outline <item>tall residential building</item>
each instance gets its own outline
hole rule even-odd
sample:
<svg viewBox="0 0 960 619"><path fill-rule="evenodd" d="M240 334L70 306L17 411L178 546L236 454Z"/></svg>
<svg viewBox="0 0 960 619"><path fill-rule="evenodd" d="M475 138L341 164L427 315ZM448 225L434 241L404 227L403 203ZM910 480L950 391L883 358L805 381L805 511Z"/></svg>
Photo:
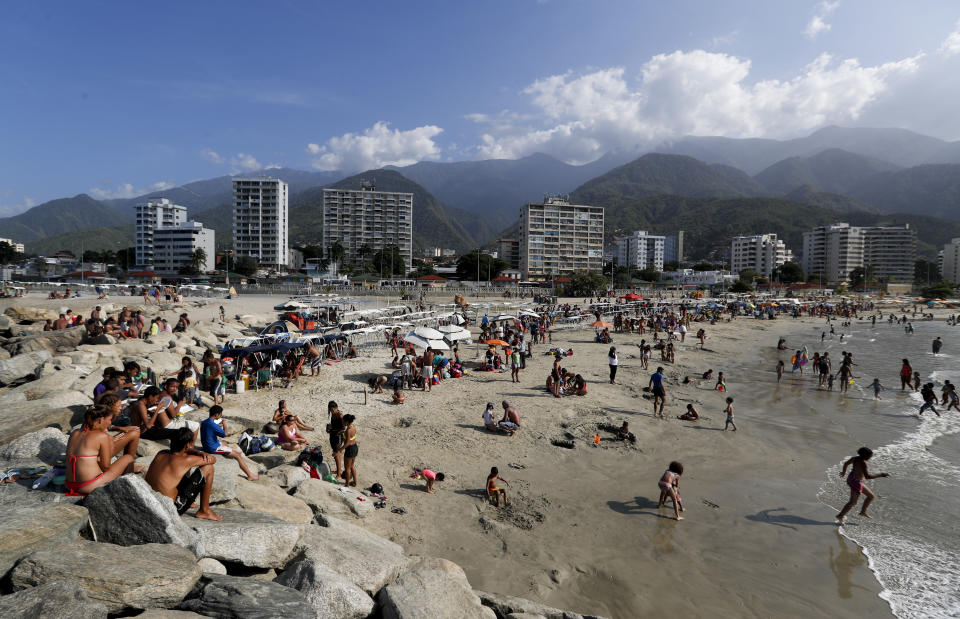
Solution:
<svg viewBox="0 0 960 619"><path fill-rule="evenodd" d="M522 207L521 214L519 246L520 250L520 269L525 280L544 280L561 275L568 275L580 270L601 272L603 268L604 234L604 207L577 205L571 205L566 197L545 196L543 203L528 203Z"/></svg>
<svg viewBox="0 0 960 619"><path fill-rule="evenodd" d="M618 266L622 266L639 269L651 268L657 271L663 272L665 245L665 236L650 235L647 231L634 231L630 236L616 237L617 249L616 257Z"/></svg>
<svg viewBox="0 0 960 619"><path fill-rule="evenodd" d="M773 272L777 267L793 259L792 252L786 248L784 242L773 233L734 237L731 242L731 272L738 273L749 268L767 279L772 278Z"/></svg>
<svg viewBox="0 0 960 619"><path fill-rule="evenodd" d="M196 250L202 249L205 255L205 260L197 266L200 272L208 272L214 270L216 257L215 242L215 234L212 229L204 228L200 222L188 221L175 226L167 226L156 228L153 233L153 270L162 274L173 274L178 273L180 269L190 263Z"/></svg>
<svg viewBox="0 0 960 619"><path fill-rule="evenodd" d="M844 222L820 227L803 234L803 266L808 274L822 273L826 283L837 283L847 281L852 270L863 267L880 282L909 282L913 280L914 264L916 256L916 233L909 225L876 227L854 227Z"/></svg>
<svg viewBox="0 0 960 619"><path fill-rule="evenodd" d="M520 258L519 243L518 239L505 238L497 239L497 247L498 257L506 262L509 269L519 269Z"/></svg>
<svg viewBox="0 0 960 619"><path fill-rule="evenodd" d="M664 262L682 262L684 258L684 231L681 230L672 235L666 235L664 245Z"/></svg>
<svg viewBox="0 0 960 619"><path fill-rule="evenodd" d="M373 183L362 182L360 189L323 189L323 235L322 246L327 251L338 240L344 250L343 262L361 266L379 251L390 246L396 246L407 267L412 266L412 241L413 193L377 191Z"/></svg>
<svg viewBox="0 0 960 619"><path fill-rule="evenodd" d="M281 270L287 268L289 247L288 232L288 214L289 202L288 185L280 179L268 177L256 178L233 178L233 249L236 256L252 256L257 258L261 266Z"/></svg>
<svg viewBox="0 0 960 619"><path fill-rule="evenodd" d="M173 203L168 198L155 198L143 203L135 205L136 216L135 225L135 259L137 267L152 268L154 261L154 231L161 227L175 227L186 221L187 213L187 208Z"/></svg>
<svg viewBox="0 0 960 619"><path fill-rule="evenodd" d="M942 278L947 281L952 282L960 282L960 238L953 238L950 243L945 245L938 260L941 261L940 268Z"/></svg>

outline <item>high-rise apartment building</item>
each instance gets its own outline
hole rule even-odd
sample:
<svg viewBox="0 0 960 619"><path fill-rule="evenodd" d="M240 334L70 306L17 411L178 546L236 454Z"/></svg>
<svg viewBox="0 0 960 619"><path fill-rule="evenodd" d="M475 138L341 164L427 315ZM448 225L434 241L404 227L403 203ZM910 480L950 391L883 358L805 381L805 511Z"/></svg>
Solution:
<svg viewBox="0 0 960 619"><path fill-rule="evenodd" d="M196 267L201 272L208 272L214 270L216 258L215 253L215 234L212 229L204 228L200 222L188 221L175 226L156 228L153 233L153 270L162 274L174 274L179 272L182 267L189 265L196 250L203 250L205 260Z"/></svg>
<svg viewBox="0 0 960 619"><path fill-rule="evenodd" d="M289 197L287 183L275 178L265 177L256 178L233 178L233 249L236 256L251 256L256 257L262 267L284 271L288 264L288 219Z"/></svg>
<svg viewBox="0 0 960 619"><path fill-rule="evenodd" d="M561 275L567 275L580 270L599 272L603 270L604 230L604 207L569 204L567 197L545 196L543 203L528 203L522 207L521 214L519 248L520 252L520 270L526 280L545 280Z"/></svg>
<svg viewBox="0 0 960 619"><path fill-rule="evenodd" d="M498 257L506 262L509 269L519 269L520 258L519 243L518 239L506 238L497 239L497 247Z"/></svg>
<svg viewBox="0 0 960 619"><path fill-rule="evenodd" d="M187 213L187 207L173 204L168 198L155 198L142 203L135 205L136 218L135 223L135 259L137 267L152 268L154 261L154 231L161 227L175 227L186 221Z"/></svg>
<svg viewBox="0 0 960 619"><path fill-rule="evenodd" d="M413 193L377 191L374 184L364 182L360 189L323 189L323 247L326 252L334 243L339 242L344 250L343 262L361 266L379 251L392 246L396 246L408 269L412 264Z"/></svg>
<svg viewBox="0 0 960 619"><path fill-rule="evenodd" d="M944 280L951 282L960 282L960 238L953 238L950 243L945 245L938 259L940 266L941 275Z"/></svg>
<svg viewBox="0 0 960 619"><path fill-rule="evenodd" d="M651 235L646 231L634 231L631 235L616 238L617 248L616 257L618 266L634 268L639 270L651 268L662 273L663 269L666 237Z"/></svg>
<svg viewBox="0 0 960 619"><path fill-rule="evenodd" d="M665 236L664 247L664 262L682 262L684 258L684 231L680 230L674 234Z"/></svg>
<svg viewBox="0 0 960 619"><path fill-rule="evenodd" d="M909 282L913 280L914 264L916 256L916 233L909 225L873 227L854 227L844 222L820 227L803 234L803 266L808 274L822 273L825 283L837 283L847 281L852 270L863 267L880 282Z"/></svg>
<svg viewBox="0 0 960 619"><path fill-rule="evenodd" d="M734 237L731 242L731 271L737 273L749 269L768 279L772 278L774 270L786 262L793 260L792 252L786 248L784 242L777 238L777 234L760 234L756 235Z"/></svg>

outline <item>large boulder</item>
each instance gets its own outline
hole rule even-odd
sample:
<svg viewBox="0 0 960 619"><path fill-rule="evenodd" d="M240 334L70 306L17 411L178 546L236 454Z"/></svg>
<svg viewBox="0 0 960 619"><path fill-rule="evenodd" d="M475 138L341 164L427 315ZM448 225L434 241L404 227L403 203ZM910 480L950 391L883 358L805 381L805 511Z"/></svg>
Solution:
<svg viewBox="0 0 960 619"><path fill-rule="evenodd" d="M274 450L269 452L263 452L246 456L251 460L269 469L285 464L287 460L284 452L280 450Z"/></svg>
<svg viewBox="0 0 960 619"><path fill-rule="evenodd" d="M291 489L296 488L302 483L310 479L310 476L302 466L288 465L282 465L269 470L267 477L273 480L281 487Z"/></svg>
<svg viewBox="0 0 960 619"><path fill-rule="evenodd" d="M87 510L76 505L65 503L18 503L4 504L0 521L0 578L10 570L19 559L36 550L51 546L55 547L78 540L81 528L87 523Z"/></svg>
<svg viewBox="0 0 960 619"><path fill-rule="evenodd" d="M136 616L139 619L188 619L201 618L204 616L193 612L167 609L149 609Z"/></svg>
<svg viewBox="0 0 960 619"><path fill-rule="evenodd" d="M44 350L13 356L8 359L4 359L0 360L0 386L5 386L23 378L33 377L37 376L38 372L45 362L51 358L51 352Z"/></svg>
<svg viewBox="0 0 960 619"><path fill-rule="evenodd" d="M106 619L108 614L107 608L103 603L89 599L81 586L73 582L62 581L50 583L20 591L0 598L0 617L43 618L54 617L61 619Z"/></svg>
<svg viewBox="0 0 960 619"><path fill-rule="evenodd" d="M43 428L43 429L25 434L0 448L0 462L14 463L39 461L49 465L54 464L65 455L68 437L64 432L56 428Z"/></svg>
<svg viewBox="0 0 960 619"><path fill-rule="evenodd" d="M404 555L402 547L362 528L334 518L325 518L326 526L314 526L306 527L298 545L299 560L309 560L339 574L372 596L388 583L392 582L409 563L410 559Z"/></svg>
<svg viewBox="0 0 960 619"><path fill-rule="evenodd" d="M593 615L584 615L555 608L536 602L527 599L475 590L483 605L494 610L497 616L515 616L525 614L532 616L539 616L549 619L604 619Z"/></svg>
<svg viewBox="0 0 960 619"><path fill-rule="evenodd" d="M372 499L350 488L315 479L308 479L296 486L296 492L292 495L302 500L322 514L343 518L348 517L363 518L374 510Z"/></svg>
<svg viewBox="0 0 960 619"><path fill-rule="evenodd" d="M211 503L221 503L233 500L236 496L236 490L238 483L238 477L241 473L239 465L235 460L227 458L223 456L217 456L214 468L214 475L213 486L210 499Z"/></svg>
<svg viewBox="0 0 960 619"><path fill-rule="evenodd" d="M0 314L0 332L6 331L12 327L16 322L9 316L5 314Z"/></svg>
<svg viewBox="0 0 960 619"><path fill-rule="evenodd" d="M8 344L8 350L15 355L44 350L52 354L60 350L73 350L83 342L86 332L83 327L73 327L67 329L52 331L44 331L24 337L13 343Z"/></svg>
<svg viewBox="0 0 960 619"><path fill-rule="evenodd" d="M51 394L39 400L19 400L13 405L3 407L3 413L0 417L0 444L9 443L21 435L51 426L65 430L82 421L84 411L93 401L88 395L74 391L66 391Z"/></svg>
<svg viewBox="0 0 960 619"><path fill-rule="evenodd" d="M10 317L14 321L44 321L48 319L53 320L57 320L59 316L55 310L50 309L19 306L11 306L4 311L5 315Z"/></svg>
<svg viewBox="0 0 960 619"><path fill-rule="evenodd" d="M438 617L454 617L466 619L497 619L494 611L482 605L479 598L472 590L464 572L458 565L445 559L426 557L416 562L394 582L383 588L376 597L381 606L381 612L384 619L430 619Z"/></svg>
<svg viewBox="0 0 960 619"><path fill-rule="evenodd" d="M227 573L226 567L221 563L215 559L204 557L197 562L203 573L219 574L226 575Z"/></svg>
<svg viewBox="0 0 960 619"><path fill-rule="evenodd" d="M301 500L288 495L281 489L271 484L268 480L262 479L258 481L238 483L236 487L236 501L242 508L269 514L286 521L301 524L309 523L313 520L314 514L310 507Z"/></svg>
<svg viewBox="0 0 960 619"><path fill-rule="evenodd" d="M171 607L177 604L191 591L201 574L194 555L186 549L168 544L149 544L127 547L81 540L53 548L33 552L19 561L11 573L10 581L16 591L57 581L67 581L79 584L90 599L102 602L111 614L136 609Z"/></svg>
<svg viewBox="0 0 960 619"><path fill-rule="evenodd" d="M313 560L303 558L296 561L275 578L275 582L295 589L303 593L316 611L318 619L362 619L371 615L375 606L374 600L363 590L342 576Z"/></svg>
<svg viewBox="0 0 960 619"><path fill-rule="evenodd" d="M77 383L83 376L79 371L72 368L54 371L47 374L45 370L39 378L23 384L11 390L11 392L23 393L26 400L35 400L45 398L51 395L57 395L76 388ZM92 389L88 392L92 394Z"/></svg>
<svg viewBox="0 0 960 619"><path fill-rule="evenodd" d="M313 607L303 594L296 590L270 581L224 575L204 574L196 584L188 598L179 605L178 609L196 612L202 615L221 618L254 619L281 617L285 619L315 619L316 613Z"/></svg>
<svg viewBox="0 0 960 619"><path fill-rule="evenodd" d="M241 564L249 567L270 568L282 568L294 550L300 538L304 525L294 524L267 514L239 509L217 509L217 514L222 517L222 522L217 522L184 516L183 522L197 533L204 549L204 556L222 561Z"/></svg>
<svg viewBox="0 0 960 619"><path fill-rule="evenodd" d="M109 334L103 333L98 336L94 337L87 338L84 342L84 344L94 345L99 346L107 346L116 344L118 340L113 336Z"/></svg>
<svg viewBox="0 0 960 619"><path fill-rule="evenodd" d="M141 478L135 475L124 475L94 490L84 501L98 540L124 546L155 543L176 545L188 549L198 557L204 556L203 544L195 531L185 524L177 512L171 499L156 492Z"/></svg>

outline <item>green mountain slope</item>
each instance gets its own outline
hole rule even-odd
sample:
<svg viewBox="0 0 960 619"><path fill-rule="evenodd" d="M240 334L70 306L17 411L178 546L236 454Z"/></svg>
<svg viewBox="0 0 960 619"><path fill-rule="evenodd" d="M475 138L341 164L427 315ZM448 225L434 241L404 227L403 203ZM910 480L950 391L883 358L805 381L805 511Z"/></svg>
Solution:
<svg viewBox="0 0 960 619"><path fill-rule="evenodd" d="M809 185L822 191L849 195L854 188L880 173L896 171L899 167L885 161L834 148L823 151L811 157L792 157L778 162L759 173L753 178L767 189L776 194L786 194L801 186Z"/></svg>
<svg viewBox="0 0 960 619"><path fill-rule="evenodd" d="M134 229L132 225L124 226L87 228L32 241L25 242L25 249L28 254L34 254L49 255L61 250L68 250L78 256L88 250L96 251L125 249L134 245Z"/></svg>
<svg viewBox="0 0 960 619"><path fill-rule="evenodd" d="M870 178L851 191L849 195L875 206L881 211L887 213L915 212L920 214L951 219L960 219L960 164L933 164L919 166Z"/></svg>
<svg viewBox="0 0 960 619"><path fill-rule="evenodd" d="M880 213L877 208L847 196L818 190L810 185L805 185L796 188L782 197L790 201L824 207L842 213L855 212Z"/></svg>
<svg viewBox="0 0 960 619"><path fill-rule="evenodd" d="M114 224L127 224L132 218L124 218L124 213L85 194L80 194L74 197L54 200L38 205L19 215L0 219L0 234L23 243L88 228Z"/></svg>

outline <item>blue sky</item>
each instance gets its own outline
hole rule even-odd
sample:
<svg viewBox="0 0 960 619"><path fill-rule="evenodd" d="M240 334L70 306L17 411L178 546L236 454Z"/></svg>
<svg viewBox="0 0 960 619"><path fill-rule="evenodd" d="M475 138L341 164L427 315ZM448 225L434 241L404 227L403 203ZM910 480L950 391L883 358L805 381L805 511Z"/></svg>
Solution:
<svg viewBox="0 0 960 619"><path fill-rule="evenodd" d="M574 163L592 160L609 150L649 146L686 134L779 137L803 135L825 124L905 127L947 139L960 139L960 121L954 111L960 66L960 5L955 2L736 0L615 1L611 0L526 0L382 2L201 2L137 3L88 1L79 2L6 3L0 27L0 154L0 213L14 212L49 199L86 192L97 197L125 197L197 179L278 165L301 168L358 170L390 163L523 156L540 150Z"/></svg>

